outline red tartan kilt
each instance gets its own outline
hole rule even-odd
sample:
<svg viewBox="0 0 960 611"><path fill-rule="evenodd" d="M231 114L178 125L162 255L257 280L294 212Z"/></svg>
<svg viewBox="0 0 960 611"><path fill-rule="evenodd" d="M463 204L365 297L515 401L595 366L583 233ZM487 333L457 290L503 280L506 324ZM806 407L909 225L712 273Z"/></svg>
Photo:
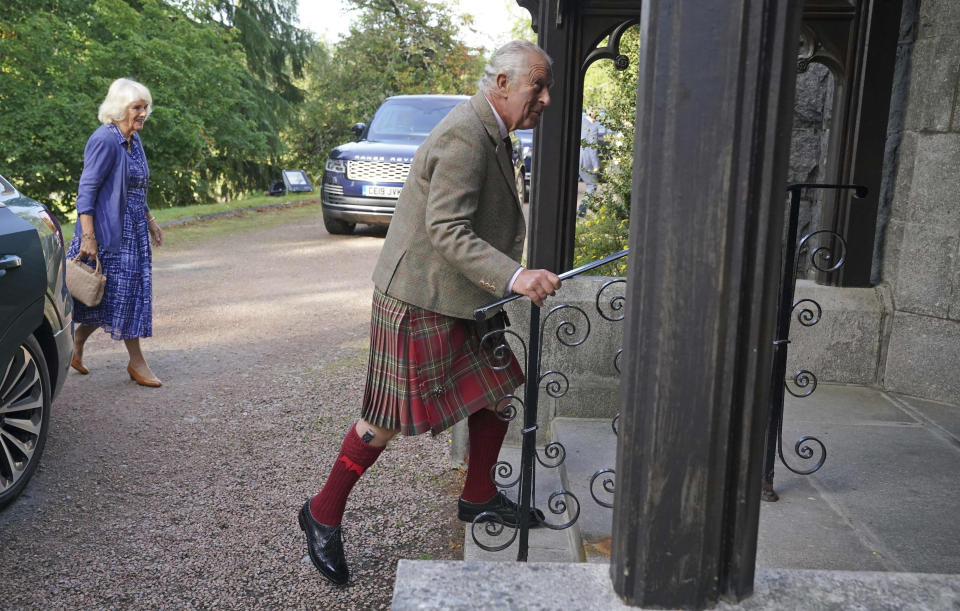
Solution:
<svg viewBox="0 0 960 611"><path fill-rule="evenodd" d="M524 382L523 372L514 354L507 347L504 353L494 354L496 345L489 341L481 345L477 332L469 321L431 312L393 298L375 289L372 306L370 348L366 384L361 415L363 419L382 428L396 429L407 436L431 431L435 435L483 407L500 402Z"/></svg>

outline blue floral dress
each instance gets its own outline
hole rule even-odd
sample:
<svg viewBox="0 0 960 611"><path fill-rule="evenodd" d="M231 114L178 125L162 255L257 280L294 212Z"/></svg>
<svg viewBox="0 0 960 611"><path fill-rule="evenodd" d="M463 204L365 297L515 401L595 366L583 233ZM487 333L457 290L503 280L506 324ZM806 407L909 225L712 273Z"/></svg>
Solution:
<svg viewBox="0 0 960 611"><path fill-rule="evenodd" d="M149 170L139 137L132 137L128 157L127 194L120 249L106 252L102 246L97 249L106 282L103 298L98 306L88 307L78 301L74 302L74 320L78 323L101 327L117 340L152 336L152 253L147 218L146 198ZM67 259L76 256L80 246L79 224L67 254ZM113 129L120 145L126 147L126 139L114 124Z"/></svg>

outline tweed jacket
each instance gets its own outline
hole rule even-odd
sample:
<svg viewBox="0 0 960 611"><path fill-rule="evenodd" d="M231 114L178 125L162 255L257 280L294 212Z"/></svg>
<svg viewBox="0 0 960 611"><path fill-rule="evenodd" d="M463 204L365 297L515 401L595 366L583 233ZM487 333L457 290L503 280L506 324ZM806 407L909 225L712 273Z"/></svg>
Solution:
<svg viewBox="0 0 960 611"><path fill-rule="evenodd" d="M373 277L376 287L390 296L433 312L459 318L472 318L474 309L504 296L507 284L518 268L525 234L525 221L517 195L509 151L502 139L492 109L481 92L456 107L442 120L418 149L398 201Z"/></svg>

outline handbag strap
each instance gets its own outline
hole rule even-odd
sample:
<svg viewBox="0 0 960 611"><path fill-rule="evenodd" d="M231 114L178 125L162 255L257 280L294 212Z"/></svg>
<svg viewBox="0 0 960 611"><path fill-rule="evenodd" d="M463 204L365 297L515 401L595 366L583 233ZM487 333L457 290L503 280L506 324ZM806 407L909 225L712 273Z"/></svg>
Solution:
<svg viewBox="0 0 960 611"><path fill-rule="evenodd" d="M98 256L95 254L94 259L96 265L95 272L99 275L102 271L101 264ZM72 260L83 263L80 258L80 254L79 253L73 257Z"/></svg>

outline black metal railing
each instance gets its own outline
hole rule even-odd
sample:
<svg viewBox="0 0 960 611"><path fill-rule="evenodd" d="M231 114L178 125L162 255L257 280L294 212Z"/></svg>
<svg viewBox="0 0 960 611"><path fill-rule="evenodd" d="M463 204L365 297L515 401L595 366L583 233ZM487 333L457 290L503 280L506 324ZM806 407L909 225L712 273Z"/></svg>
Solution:
<svg viewBox="0 0 960 611"><path fill-rule="evenodd" d="M783 421L785 393L789 392L793 397L806 398L813 394L817 386L816 374L806 369L800 369L788 378L786 371L791 322L795 314L801 326L810 327L821 321L822 308L815 300L807 298L793 301L801 258L807 257L810 265L819 272L832 273L841 268L845 262L846 242L840 234L831 230L815 230L797 240L799 221L801 191L808 189L835 190L853 190L857 198L866 197L867 187L857 185L813 184L801 183L790 185L787 189L790 196L787 231L783 251L782 276L779 294L773 368L770 389L770 414L768 423L761 494L762 501L775 501L779 498L773 488L774 471L777 456L786 468L797 474L808 475L820 469L826 460L826 445L819 439L810 435L801 436L794 444L793 449L798 458L808 462L806 467L793 466L785 457L783 451Z"/></svg>
<svg viewBox="0 0 960 611"><path fill-rule="evenodd" d="M522 411L520 474L513 478L513 468L509 463L499 462L494 466L492 475L499 488L518 487L519 523L514 527L508 526L494 513L485 513L477 516L470 527L472 538L480 548L489 551L500 551L518 541L517 561L526 561L528 556L530 522L530 507L536 507L534 492L537 463L546 468L557 468L565 461L566 451L561 442L553 441L546 444L541 453L536 450L540 387L552 398L563 397L569 386L569 380L563 372L551 370L541 373L542 353L550 320L557 319L555 334L557 341L566 346L580 346L590 334L590 317L579 307L567 304L553 306L542 316L541 308L530 302L529 334L526 340L509 329L487 332L481 341L498 341L493 353L498 360L488 365L495 368L509 365L506 336L510 336L522 347L526 378L523 400L514 395L505 396L498 404L497 413L502 420L511 421ZM551 493L544 508L545 521L539 526L555 530L570 528L580 516L580 501L571 491L560 489ZM625 297L613 288L626 283L624 278L613 278L601 286L594 297L598 315L609 321L622 320ZM558 275L562 281L573 278L625 257L629 253L627 249ZM594 480L601 481L604 492L612 496L615 486L613 468L599 470L591 482L591 493L599 504L610 507L593 492ZM524 296L515 294L477 309L474 314L476 320L481 321L499 312L506 304ZM615 369L619 372L620 348L613 357ZM557 516L565 516L560 523L550 521ZM514 529L504 537L507 528ZM615 432L618 415L613 424Z"/></svg>
<svg viewBox="0 0 960 611"><path fill-rule="evenodd" d="M544 316L541 308L530 302L529 334L526 340L510 329L489 331L481 341L498 341L493 353L497 361L488 365L497 368L506 367L510 363L506 336L512 337L522 349L526 377L523 398L507 394L498 404L497 413L501 419L512 422L522 410L520 473L514 477L513 465L500 461L493 467L492 477L500 488L518 487L519 525L506 525L495 513L477 515L470 528L473 540L481 549L498 552L518 542L517 561L527 561L529 545L530 507L537 507L534 493L537 463L546 468L559 468L565 460L566 450L560 442L553 440L537 451L538 414L541 388L552 398L561 398L569 389L569 380L563 372L554 370L540 371L549 320L556 318L555 339L565 346L580 346L590 334L590 317L579 307L567 304L552 306ZM795 184L788 187L790 209L784 247L771 380L770 411L764 459L762 500L778 501L773 485L776 458L791 472L804 475L814 473L824 465L827 453L825 443L811 435L803 435L792 445L795 455L807 463L806 468L789 463L783 452L783 420L785 393L801 398L812 396L817 386L816 374L801 368L788 378L786 371L791 321L794 315L802 326L809 327L819 323L823 310L815 300L807 298L794 301L798 270L804 257L817 272L831 273L841 268L845 261L846 243L842 236L831 230L811 231L797 241L801 192L806 189L853 190L858 198L866 197L866 187L857 185ZM580 501L573 492L561 488L551 493L544 508L546 519L540 526L556 530L570 528L580 516ZM625 278L612 278L597 290L594 300L598 315L607 321L623 321L625 297L611 288L626 284ZM606 467L596 470L589 483L590 494L598 505L611 509L616 488L615 468ZM559 275L562 281L575 277L627 256L629 251L624 250ZM477 321L485 320L500 311L506 304L525 297L515 294L477 309L473 315ZM613 356L613 368L620 374L619 362L623 349L619 348ZM611 421L613 431L618 437L619 412ZM565 516L560 523L550 521L553 516ZM504 537L507 528L513 531ZM569 319L571 313L579 320Z"/></svg>

